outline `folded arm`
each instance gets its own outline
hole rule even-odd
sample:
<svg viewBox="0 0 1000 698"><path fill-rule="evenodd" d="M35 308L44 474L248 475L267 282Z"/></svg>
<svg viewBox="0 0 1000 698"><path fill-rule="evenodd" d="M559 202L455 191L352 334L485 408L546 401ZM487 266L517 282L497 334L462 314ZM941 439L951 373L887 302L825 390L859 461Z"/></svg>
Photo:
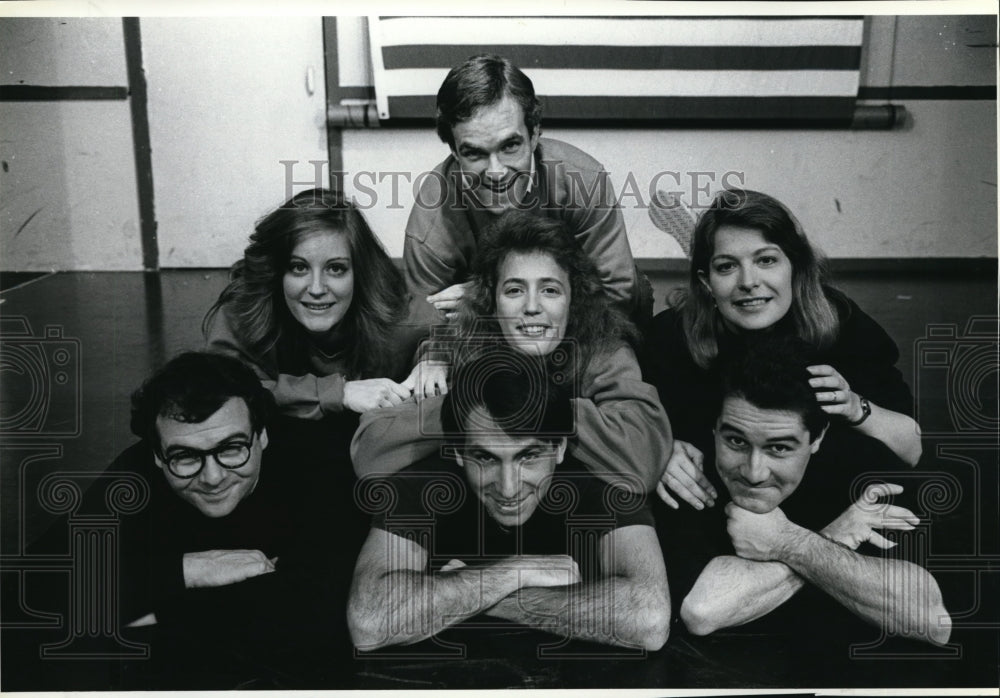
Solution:
<svg viewBox="0 0 1000 698"><path fill-rule="evenodd" d="M730 555L714 557L701 573L688 595L684 598L680 611L681 619L692 634L706 635L723 628L745 624L766 615L784 603L804 586L804 581L788 566L779 562L750 560Z"/></svg>
<svg viewBox="0 0 1000 698"><path fill-rule="evenodd" d="M906 561L859 554L845 544L808 530L789 521L779 508L765 514L754 514L731 504L726 508L730 518L729 532L738 555L753 560L770 560L784 563L807 581L817 586L862 619L891 633L936 644L945 644L950 636L951 623L937 583L926 569Z"/></svg>
<svg viewBox="0 0 1000 698"><path fill-rule="evenodd" d="M460 567L444 572L432 573L427 570L427 551L413 541L373 527L361 551L356 567L348 604L348 626L355 646L366 651L397 644L409 644L429 638L447 627L483 611L524 585L535 586L564 585L578 580L579 574L572 560L566 556L524 556L508 558L484 567Z"/></svg>
<svg viewBox="0 0 1000 698"><path fill-rule="evenodd" d="M489 615L520 623L562 636L610 644L658 650L666 641L669 630L670 605L666 574L658 541L652 526L635 525L613 530L602 538L600 545L599 578L567 587L522 587L485 612Z"/></svg>

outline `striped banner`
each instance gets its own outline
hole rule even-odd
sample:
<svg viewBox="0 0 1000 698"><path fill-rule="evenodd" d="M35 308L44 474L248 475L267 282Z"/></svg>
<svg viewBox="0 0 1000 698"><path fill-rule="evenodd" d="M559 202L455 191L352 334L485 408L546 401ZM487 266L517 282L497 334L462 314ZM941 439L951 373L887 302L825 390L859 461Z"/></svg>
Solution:
<svg viewBox="0 0 1000 698"><path fill-rule="evenodd" d="M450 68L479 53L497 53L510 59L531 78L543 103L545 119L648 120L799 120L850 123L857 97L863 32L862 17L746 17L650 18L550 17L496 18L474 17L375 17L368 19L377 105L380 119L433 118L437 91Z"/></svg>

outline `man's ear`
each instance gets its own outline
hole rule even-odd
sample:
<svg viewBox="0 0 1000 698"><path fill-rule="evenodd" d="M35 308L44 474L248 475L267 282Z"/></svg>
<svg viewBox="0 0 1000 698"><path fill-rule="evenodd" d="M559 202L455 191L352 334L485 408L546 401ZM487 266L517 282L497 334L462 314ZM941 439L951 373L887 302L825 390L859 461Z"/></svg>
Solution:
<svg viewBox="0 0 1000 698"><path fill-rule="evenodd" d="M567 437L563 437L558 440L556 447L556 464L562 464L567 446Z"/></svg>
<svg viewBox="0 0 1000 698"><path fill-rule="evenodd" d="M814 439L810 445L810 453L814 454L818 451L827 431L829 427L828 423L823 429L821 433Z"/></svg>
<svg viewBox="0 0 1000 698"><path fill-rule="evenodd" d="M540 124L536 124L531 134L530 139L531 152L534 153L538 145L538 142L541 136L542 130Z"/></svg>
<svg viewBox="0 0 1000 698"><path fill-rule="evenodd" d="M156 448L152 450L155 465L162 471L166 472L165 462L161 458Z"/></svg>
<svg viewBox="0 0 1000 698"><path fill-rule="evenodd" d="M268 436L266 428L262 428L260 434L258 438L262 450L267 448L268 444Z"/></svg>

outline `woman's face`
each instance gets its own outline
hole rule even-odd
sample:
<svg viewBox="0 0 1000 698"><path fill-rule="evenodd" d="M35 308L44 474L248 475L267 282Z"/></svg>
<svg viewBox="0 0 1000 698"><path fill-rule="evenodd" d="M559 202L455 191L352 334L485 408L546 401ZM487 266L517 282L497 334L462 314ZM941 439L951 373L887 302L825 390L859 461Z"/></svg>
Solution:
<svg viewBox="0 0 1000 698"><path fill-rule="evenodd" d="M286 303L293 317L310 333L321 334L328 332L339 324L349 309L352 302L354 290L354 278L351 254L346 235L340 232L313 232L300 239L293 249L283 277L283 290Z"/></svg>
<svg viewBox="0 0 1000 698"><path fill-rule="evenodd" d="M512 346L523 353L544 356L553 351L564 338L568 321L571 296L570 280L568 275L549 253L533 251L529 252L511 252L505 257L500 266L495 294L498 320L503 335Z"/></svg>
<svg viewBox="0 0 1000 698"><path fill-rule="evenodd" d="M699 278L712 295L724 321L731 329L746 330L760 330L772 326L785 316L791 306L793 298L791 262L779 246L767 241L758 229L725 225L717 230L714 237L714 253L709 262L708 272L699 272Z"/></svg>

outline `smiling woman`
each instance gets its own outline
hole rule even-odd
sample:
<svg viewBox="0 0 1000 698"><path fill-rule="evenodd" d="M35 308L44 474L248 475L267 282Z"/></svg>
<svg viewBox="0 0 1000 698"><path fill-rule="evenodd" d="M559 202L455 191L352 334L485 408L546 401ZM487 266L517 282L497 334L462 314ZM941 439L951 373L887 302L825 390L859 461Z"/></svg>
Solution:
<svg viewBox="0 0 1000 698"><path fill-rule="evenodd" d="M408 304L403 280L358 209L338 192L316 189L302 192L259 221L242 258L233 265L230 282L206 316L203 328L210 349L235 356L254 367L264 384L271 389L283 414L317 420L330 413L359 412L398 403L410 394L398 381L406 376L422 327L403 322Z"/></svg>
<svg viewBox="0 0 1000 698"><path fill-rule="evenodd" d="M718 380L717 367L723 357L744 353L749 342L763 335L796 337L810 347L810 383L819 404L834 421L819 457L843 468L847 462L861 470L891 465L895 459L914 466L921 456L920 430L912 415L912 394L895 365L900 352L881 326L841 292L826 284L825 264L789 210L776 199L760 192L733 189L721 191L699 220L695 229L688 287L675 293L669 300L673 306L654 318L643 349L643 376L658 389L680 442L667 471L701 472L701 452L711 450ZM712 498L695 492L695 497L706 503Z"/></svg>
<svg viewBox="0 0 1000 698"><path fill-rule="evenodd" d="M568 443L568 452L600 477L637 492L654 488L671 451L671 429L653 387L643 382L632 346L636 339L635 327L606 295L595 264L579 245L565 223L515 210L503 212L480 238L469 287L459 308L457 336L447 347L434 346L433 354L458 366L496 347L498 356L525 355L542 358L543 370L539 379L572 389L576 431ZM352 457L357 475L394 473L439 450L442 442L428 435L442 435L441 412L442 396L430 396L419 405L409 403L364 415L352 445ZM497 362L509 367L510 361Z"/></svg>

